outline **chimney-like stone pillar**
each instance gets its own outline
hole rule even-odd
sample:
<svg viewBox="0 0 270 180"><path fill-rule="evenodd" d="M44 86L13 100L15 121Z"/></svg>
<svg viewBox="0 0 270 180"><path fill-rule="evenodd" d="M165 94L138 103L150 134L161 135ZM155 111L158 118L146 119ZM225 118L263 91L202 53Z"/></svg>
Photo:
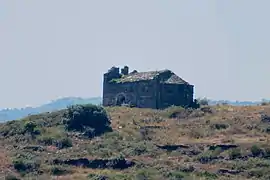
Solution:
<svg viewBox="0 0 270 180"><path fill-rule="evenodd" d="M125 67L121 69L121 74L126 75L130 74L129 73L129 67L127 66L123 66Z"/></svg>

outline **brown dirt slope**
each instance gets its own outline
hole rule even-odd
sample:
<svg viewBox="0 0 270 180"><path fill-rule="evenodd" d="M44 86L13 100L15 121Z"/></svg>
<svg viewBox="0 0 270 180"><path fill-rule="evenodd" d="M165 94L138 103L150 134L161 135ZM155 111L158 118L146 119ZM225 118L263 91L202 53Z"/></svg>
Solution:
<svg viewBox="0 0 270 180"><path fill-rule="evenodd" d="M106 109L111 119L113 131L91 139L84 137L79 133L66 132L62 123L62 116L65 110L56 112L30 116L24 119L0 124L0 179L37 179L60 179L64 180L73 179L77 180L92 179L108 179L117 180L132 179L141 180L145 179L162 180L168 179L172 180L181 179L270 179L270 106L257 106L237 107L226 105L218 105L216 106L207 106L194 110L185 110L179 107L172 107L165 110L156 110L120 107L114 107ZM39 133L24 133L23 129L30 128L29 121L36 123Z"/></svg>

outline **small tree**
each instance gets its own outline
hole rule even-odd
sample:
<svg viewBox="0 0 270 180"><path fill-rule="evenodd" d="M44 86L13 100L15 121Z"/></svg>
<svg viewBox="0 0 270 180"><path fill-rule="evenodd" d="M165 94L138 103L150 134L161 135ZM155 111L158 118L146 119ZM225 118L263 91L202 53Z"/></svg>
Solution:
<svg viewBox="0 0 270 180"><path fill-rule="evenodd" d="M30 133L32 136L40 134L40 132L37 128L37 124L33 121L27 121L26 123L25 121L24 128L24 132L26 133Z"/></svg>
<svg viewBox="0 0 270 180"><path fill-rule="evenodd" d="M251 148L251 151L252 155L257 157L258 156L262 155L263 154L263 150L258 146L257 145L253 145Z"/></svg>
<svg viewBox="0 0 270 180"><path fill-rule="evenodd" d="M234 159L238 158L242 156L241 149L239 148L233 148L235 149L231 149L229 152L229 155L230 159Z"/></svg>
<svg viewBox="0 0 270 180"><path fill-rule="evenodd" d="M198 103L203 106L209 105L209 100L207 98L203 98L201 99L197 99Z"/></svg>
<svg viewBox="0 0 270 180"><path fill-rule="evenodd" d="M87 133L98 135L108 131L112 131L110 125L111 123L106 112L104 108L100 106L89 104L85 104L87 105L73 105L68 107L66 112L64 116L65 118L65 122L67 130L72 131L78 131L82 132Z"/></svg>
<svg viewBox="0 0 270 180"><path fill-rule="evenodd" d="M35 129L37 126L35 122L31 121L27 121L24 125L24 129L26 132L33 133Z"/></svg>

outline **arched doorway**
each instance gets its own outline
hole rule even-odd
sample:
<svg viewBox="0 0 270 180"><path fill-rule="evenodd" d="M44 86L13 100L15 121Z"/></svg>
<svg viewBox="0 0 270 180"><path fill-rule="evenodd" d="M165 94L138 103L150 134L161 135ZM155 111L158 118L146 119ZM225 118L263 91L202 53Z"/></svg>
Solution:
<svg viewBox="0 0 270 180"><path fill-rule="evenodd" d="M118 96L117 94L116 100L116 104L117 106L121 106L126 103L126 98L124 94L119 94Z"/></svg>

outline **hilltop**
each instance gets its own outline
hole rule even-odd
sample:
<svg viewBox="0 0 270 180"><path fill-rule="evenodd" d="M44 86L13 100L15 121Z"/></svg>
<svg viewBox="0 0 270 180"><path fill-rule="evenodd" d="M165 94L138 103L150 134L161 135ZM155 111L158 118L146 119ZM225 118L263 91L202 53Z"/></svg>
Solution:
<svg viewBox="0 0 270 180"><path fill-rule="evenodd" d="M270 179L270 172L270 106L248 106L242 107L227 105L204 106L194 110L186 110L179 107L173 107L163 110L156 110L121 107L106 108L84 105L58 111L29 116L23 119L0 124L0 159L1 163L0 172L10 179L30 179L38 176L38 179L50 179L57 176L59 180L78 179L113 179L117 180L132 179L142 180L146 179L161 180L168 179L172 180L177 179Z"/></svg>
<svg viewBox="0 0 270 180"><path fill-rule="evenodd" d="M54 100L46 104L36 107L17 108L11 109L4 109L0 110L0 122L19 119L23 118L31 114L37 114L41 113L50 112L63 109L66 108L71 105L80 104L89 104L87 103L98 105L102 103L102 97L83 98L79 97L65 97L67 98L62 98ZM258 101L252 102L254 101L238 101L218 100L211 100L207 99L209 105L226 104L237 106L258 105L262 103L263 102L269 102L269 100Z"/></svg>

